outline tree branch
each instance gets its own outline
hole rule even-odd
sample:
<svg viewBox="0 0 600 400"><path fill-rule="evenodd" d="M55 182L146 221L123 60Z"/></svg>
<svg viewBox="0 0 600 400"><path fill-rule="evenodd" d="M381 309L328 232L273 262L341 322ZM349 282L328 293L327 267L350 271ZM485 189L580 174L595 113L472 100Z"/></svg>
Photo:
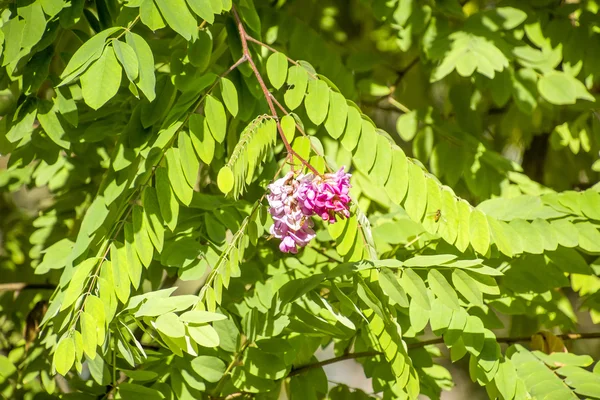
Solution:
<svg viewBox="0 0 600 400"><path fill-rule="evenodd" d="M328 365L347 360L369 357L373 357L384 354L382 352L372 351L366 351L368 352L351 353L318 362L312 364L308 364L292 370L286 377L290 377L301 374L312 369L319 368ZM564 340L591 339L600 339L600 332L593 332L589 333L570 333L555 335L557 337ZM408 344L407 346L409 350L423 347L429 345L444 344L443 337ZM520 337L502 337L496 338L496 341L500 343L506 343L527 342L531 340L531 336L522 336Z"/></svg>
<svg viewBox="0 0 600 400"><path fill-rule="evenodd" d="M0 283L0 292L5 291L12 291L33 290L54 290L56 287L56 285L48 283L37 283L15 282L10 283Z"/></svg>
<svg viewBox="0 0 600 400"><path fill-rule="evenodd" d="M316 363L310 364L294 369L293 368L287 376L290 377L301 374L309 370L322 367L331 364L347 360L368 357L372 357L377 356L382 354L381 352L373 351L368 352L350 353L337 357L321 361Z"/></svg>
<svg viewBox="0 0 600 400"><path fill-rule="evenodd" d="M243 56L249 64L257 80L269 107L272 116L276 121L277 129L289 155L295 157L312 172L316 175L320 175L317 170L293 150L284 133L282 128L270 93L250 53L248 45L248 41L250 37L246 31L240 18L236 8L232 6L232 10L240 37L242 46L242 50Z"/></svg>

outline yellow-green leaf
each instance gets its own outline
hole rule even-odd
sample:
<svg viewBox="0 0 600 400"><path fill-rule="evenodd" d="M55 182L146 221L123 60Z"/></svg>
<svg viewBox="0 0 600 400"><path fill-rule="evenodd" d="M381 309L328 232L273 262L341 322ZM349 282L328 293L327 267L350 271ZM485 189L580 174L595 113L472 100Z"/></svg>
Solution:
<svg viewBox="0 0 600 400"><path fill-rule="evenodd" d="M295 135L296 123L294 118L290 115L285 115L281 120L280 122L284 135L289 143L292 143L293 140Z"/></svg>
<svg viewBox="0 0 600 400"><path fill-rule="evenodd" d="M288 69L287 82L288 88L284 95L284 100L289 109L294 110L303 102L306 91L308 82L308 76L306 70L300 66L294 65Z"/></svg>
<svg viewBox="0 0 600 400"><path fill-rule="evenodd" d="M53 357L53 363L58 373L64 376L68 373L72 366L75 361L75 347L74 340L71 336L65 335L58 344Z"/></svg>
<svg viewBox="0 0 600 400"><path fill-rule="evenodd" d="M427 186L423 170L420 167L413 163L408 163L408 194L404 204L404 208L413 221L419 222L422 220L427 204Z"/></svg>
<svg viewBox="0 0 600 400"><path fill-rule="evenodd" d="M217 179L217 183L220 190L225 194L229 193L233 189L234 183L234 176L232 170L227 166L223 166L219 172Z"/></svg>
<svg viewBox="0 0 600 400"><path fill-rule="evenodd" d="M470 234L470 240L473 247L477 253L484 255L488 252L490 244L490 234L488 222L486 216L480 210L474 209L469 218Z"/></svg>
<svg viewBox="0 0 600 400"><path fill-rule="evenodd" d="M80 316L81 331L83 342L83 350L88 357L93 360L96 356L97 338L98 340L97 330L97 326L98 322L94 318L93 316L86 312L82 312Z"/></svg>
<svg viewBox="0 0 600 400"><path fill-rule="evenodd" d="M287 57L282 53L276 52L271 55L268 59L266 64L267 74L272 85L275 89L279 89L285 83L288 72L288 64Z"/></svg>
<svg viewBox="0 0 600 400"><path fill-rule="evenodd" d="M224 108L221 102L211 95L206 96L205 114L205 118L211 133L216 141L221 144L224 141L226 133L227 119Z"/></svg>
<svg viewBox="0 0 600 400"><path fill-rule="evenodd" d="M221 93L226 107L233 117L237 116L239 110L237 89L231 80L225 77L221 78Z"/></svg>

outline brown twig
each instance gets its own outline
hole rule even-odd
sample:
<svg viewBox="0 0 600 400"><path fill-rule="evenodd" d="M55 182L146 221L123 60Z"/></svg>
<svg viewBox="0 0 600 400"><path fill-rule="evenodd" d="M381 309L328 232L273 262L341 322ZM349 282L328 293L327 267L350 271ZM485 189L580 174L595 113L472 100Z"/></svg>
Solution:
<svg viewBox="0 0 600 400"><path fill-rule="evenodd" d="M288 377L296 376L305 372L312 369L318 368L335 363L342 361L353 359L368 357L372 357L377 356L382 354L381 352L373 351L369 351L367 352L351 353L325 360L315 363L305 365L295 369L292 369L288 375Z"/></svg>
<svg viewBox="0 0 600 400"><path fill-rule="evenodd" d="M312 364L308 364L292 370L287 376L290 377L300 374L312 369L319 368L324 366L351 359L355 359L369 357L373 357L384 354L382 352L372 351L351 353L318 362ZM557 337L564 340L593 339L600 339L600 332L593 332L589 333L570 333L555 335ZM423 347L429 345L435 345L444 343L443 337L407 344L409 350ZM499 343L507 343L528 342L531 340L531 336L522 336L518 337L500 337L495 339Z"/></svg>
<svg viewBox="0 0 600 400"><path fill-rule="evenodd" d="M270 96L275 105L286 115L290 115L290 111L289 113L283 106L275 97L272 93L269 93ZM299 131L302 136L307 137L309 137L308 136L299 123L295 121L295 125L297 130ZM312 141L310 141L310 146L313 152L319 156L323 157L325 159L324 155L319 152L314 145ZM333 170L326 161L325 164L326 167L329 172L332 172Z"/></svg>
<svg viewBox="0 0 600 400"><path fill-rule="evenodd" d="M248 45L248 41L251 37L246 31L235 7L232 7L232 10L240 37L242 46L242 53L249 64L260 86L269 107L272 116L276 121L279 134L285 146L288 155L295 157L312 172L316 175L320 175L320 173L311 165L293 150L284 133L282 128L273 102L269 91L250 53Z"/></svg>
<svg viewBox="0 0 600 400"><path fill-rule="evenodd" d="M241 346L239 351L235 354L232 360L224 372L222 377L217 384L217 385L212 393L212 397L219 396L226 382L226 378L231 371L239 362L239 358L241 357L248 346L250 344L249 341L245 341Z"/></svg>
<svg viewBox="0 0 600 400"><path fill-rule="evenodd" d="M33 290L52 290L56 288L56 285L48 283L37 283L15 282L10 283L4 283L0 284L0 292L5 291L12 291Z"/></svg>

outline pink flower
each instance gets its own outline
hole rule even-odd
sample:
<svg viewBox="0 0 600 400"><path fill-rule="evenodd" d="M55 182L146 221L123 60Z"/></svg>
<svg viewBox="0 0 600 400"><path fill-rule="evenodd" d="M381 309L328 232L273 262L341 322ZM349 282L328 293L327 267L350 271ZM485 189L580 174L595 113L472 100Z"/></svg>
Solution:
<svg viewBox="0 0 600 400"><path fill-rule="evenodd" d="M299 185L298 178L294 179L293 172L289 172L283 178L279 179L269 186L270 193L267 197L270 206L269 211L273 218L274 222L270 229L270 233L275 237L282 240L279 247L282 252L298 253L297 247L304 247L315 237L315 233L312 229L313 223L308 216L304 214L294 195Z"/></svg>
<svg viewBox="0 0 600 400"><path fill-rule="evenodd" d="M301 185L297 195L304 212L308 214L313 213L318 215L325 221L333 223L337 221L336 214L340 214L347 218L350 214L349 209L350 196L348 195L350 186L350 174L344 173L344 166L335 173L330 173L326 174L322 177L316 177L309 182Z"/></svg>
<svg viewBox="0 0 600 400"><path fill-rule="evenodd" d="M274 223L270 229L270 233L275 237L282 240L278 248L283 252L297 253L299 247L304 247L316 236L313 229L314 224L310 217L316 214L324 220L334 224L337 220L335 215L350 216L349 209L350 198L348 194L350 186L350 174L345 173L343 166L338 172L326 174L322 177L311 174L304 174L295 177L293 172L288 172L284 177L277 180L268 186L270 192L267 197L269 204L269 213L273 216Z"/></svg>

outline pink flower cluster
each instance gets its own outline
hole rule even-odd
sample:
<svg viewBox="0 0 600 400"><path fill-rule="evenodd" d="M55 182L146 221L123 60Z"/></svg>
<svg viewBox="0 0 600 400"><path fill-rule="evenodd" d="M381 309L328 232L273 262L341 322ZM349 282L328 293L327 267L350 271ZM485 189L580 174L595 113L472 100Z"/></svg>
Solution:
<svg viewBox="0 0 600 400"><path fill-rule="evenodd" d="M282 240L279 247L282 252L297 253L299 247L304 247L315 237L314 226L311 216L316 215L331 223L335 223L337 214L349 218L349 202L350 174L344 172L343 166L338 172L317 176L310 174L295 175L292 171L268 186L270 192L267 198L270 206L269 211L274 220L274 224L270 227L270 233L275 237Z"/></svg>

